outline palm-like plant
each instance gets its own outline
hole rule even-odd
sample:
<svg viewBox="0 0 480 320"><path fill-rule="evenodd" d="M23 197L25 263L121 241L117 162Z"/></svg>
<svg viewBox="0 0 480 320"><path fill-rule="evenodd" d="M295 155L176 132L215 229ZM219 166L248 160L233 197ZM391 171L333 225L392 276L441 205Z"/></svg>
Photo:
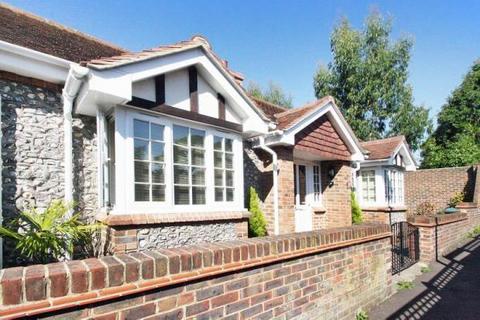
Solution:
<svg viewBox="0 0 480 320"><path fill-rule="evenodd" d="M0 226L0 236L10 238L16 242L16 248L22 256L35 263L45 263L62 260L73 255L74 245L83 245L87 244L91 241L93 232L101 227L101 224L92 224L86 225L79 220L79 213L68 218L67 214L74 206L68 205L61 201L56 200L51 202L47 208L41 212L34 208L29 209L20 213L18 217L11 222L8 228Z"/></svg>

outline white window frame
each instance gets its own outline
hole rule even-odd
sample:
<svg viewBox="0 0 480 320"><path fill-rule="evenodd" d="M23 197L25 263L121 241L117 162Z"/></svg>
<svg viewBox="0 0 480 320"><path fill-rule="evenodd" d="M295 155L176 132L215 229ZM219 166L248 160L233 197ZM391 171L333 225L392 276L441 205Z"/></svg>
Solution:
<svg viewBox="0 0 480 320"><path fill-rule="evenodd" d="M294 181L296 188L293 189L297 191L295 194L295 207L299 208L309 206L322 206L323 201L322 188L321 172L322 172L321 164L305 161L299 161L295 160L294 162L296 171L295 174L296 179ZM299 185L299 166L305 166L306 172L306 187L305 204L300 204ZM319 192L316 196L315 192L314 167L318 167L318 180Z"/></svg>
<svg viewBox="0 0 480 320"><path fill-rule="evenodd" d="M361 202L362 204L371 205L375 205L377 204L378 192L378 184L376 170L373 168L368 168L370 169L361 170L359 175L360 185L359 191L360 195ZM374 185L373 187L374 193L373 198L375 199L371 200L365 197L364 190L364 182L363 175L367 173L373 173L373 181Z"/></svg>
<svg viewBox="0 0 480 320"><path fill-rule="evenodd" d="M388 168L384 170L385 188L384 190L385 194L385 202L389 205L404 205L404 170L392 169Z"/></svg>
<svg viewBox="0 0 480 320"><path fill-rule="evenodd" d="M243 142L240 134L221 131L215 128L189 121L162 115L152 115L123 107L117 106L115 112L115 154L116 158L115 175L115 205L112 211L113 214L158 213L197 212L215 212L229 210L244 210L243 179ZM165 166L165 202L134 202L133 130L133 119L148 121L164 126L165 156L164 160ZM205 161L206 205L175 205L173 189L173 124L205 131ZM228 202L229 206L225 207L225 202L214 202L213 139L214 135L231 139L233 143L233 150L234 184L235 192L234 201Z"/></svg>

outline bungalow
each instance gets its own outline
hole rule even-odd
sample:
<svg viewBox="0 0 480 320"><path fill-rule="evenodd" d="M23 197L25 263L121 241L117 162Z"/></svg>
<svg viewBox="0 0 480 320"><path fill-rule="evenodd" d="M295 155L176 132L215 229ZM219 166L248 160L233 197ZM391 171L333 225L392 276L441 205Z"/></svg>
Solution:
<svg viewBox="0 0 480 320"><path fill-rule="evenodd" d="M351 225L350 191L357 184L362 205L384 207L392 203L402 204L401 172L416 167L405 140L391 150L391 142L360 143L330 96L298 108L288 109L249 96L242 86L243 76L230 68L227 62L215 54L210 43L203 36L195 36L186 41L133 53L76 31L0 3L0 105L2 112L2 205L4 221L8 221L28 205L44 208L52 199L62 198L76 202L86 221L102 220L109 226L108 240L114 253L233 239L247 236L246 192L251 185L259 191L270 234L280 234ZM11 245L2 249L6 257L11 257ZM384 147L393 153L376 153Z"/></svg>

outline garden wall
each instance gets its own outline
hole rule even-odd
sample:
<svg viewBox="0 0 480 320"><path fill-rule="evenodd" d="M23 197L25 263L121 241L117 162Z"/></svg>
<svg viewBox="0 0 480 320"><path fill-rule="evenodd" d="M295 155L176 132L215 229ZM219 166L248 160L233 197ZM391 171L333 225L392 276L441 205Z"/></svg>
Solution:
<svg viewBox="0 0 480 320"><path fill-rule="evenodd" d="M452 214L443 214L430 217L416 216L409 218L409 222L419 228L420 238L420 260L428 262L436 259L451 252L465 243L468 238L468 233L472 231L475 227L480 226L480 208L471 204L470 206L461 207L461 212Z"/></svg>
<svg viewBox="0 0 480 320"><path fill-rule="evenodd" d="M409 214L413 213L419 204L428 201L434 206L436 212L445 208L452 197L459 192L465 192L465 202L470 202L474 201L475 183L479 165L475 166L455 167L448 168L428 169L405 172L405 203Z"/></svg>
<svg viewBox="0 0 480 320"><path fill-rule="evenodd" d="M186 318L207 319L211 318L234 319L244 318L265 319L317 318L324 319L352 319L359 308L367 309L391 296L391 254L390 231L388 225L362 225L351 227L194 246L167 250L165 249L44 265L6 269L1 272L0 284L1 288L0 317L7 319L32 316L44 318L107 319L182 319Z"/></svg>

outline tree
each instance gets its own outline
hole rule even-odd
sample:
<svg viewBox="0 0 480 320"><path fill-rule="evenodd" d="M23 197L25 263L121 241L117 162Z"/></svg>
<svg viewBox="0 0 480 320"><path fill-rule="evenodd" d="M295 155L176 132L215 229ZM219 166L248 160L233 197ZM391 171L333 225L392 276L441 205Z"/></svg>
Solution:
<svg viewBox="0 0 480 320"><path fill-rule="evenodd" d="M260 208L260 201L258 195L256 191L253 187L249 187L249 211L251 214L249 218L249 222L248 226L249 236L252 237L262 237L267 235L266 222L264 215Z"/></svg>
<svg viewBox="0 0 480 320"><path fill-rule="evenodd" d="M459 166L475 164L480 162L480 61L477 61L464 78L459 87L455 89L439 113L437 121L437 126L435 130L422 147L422 154L423 158L422 167L427 168Z"/></svg>
<svg viewBox="0 0 480 320"><path fill-rule="evenodd" d="M262 89L262 87L256 83L252 82L249 83L247 89L248 94L256 98L258 98L277 105L289 108L293 108L293 99L291 95L284 92L283 88L276 84L270 81L268 86L266 89Z"/></svg>
<svg viewBox="0 0 480 320"><path fill-rule="evenodd" d="M338 25L334 27L331 37L331 49L334 59L326 66L320 66L314 77L314 88L317 99L327 95L332 95L357 136L362 140L371 140L401 134L405 135L412 149L417 150L431 126L427 109L423 106L413 105L412 88L407 84L408 72L408 66L412 41L407 38L402 38L395 42L390 41L391 27L391 19L386 20L378 13L373 13L366 18L365 30L357 30L353 29L346 18L342 19Z"/></svg>

